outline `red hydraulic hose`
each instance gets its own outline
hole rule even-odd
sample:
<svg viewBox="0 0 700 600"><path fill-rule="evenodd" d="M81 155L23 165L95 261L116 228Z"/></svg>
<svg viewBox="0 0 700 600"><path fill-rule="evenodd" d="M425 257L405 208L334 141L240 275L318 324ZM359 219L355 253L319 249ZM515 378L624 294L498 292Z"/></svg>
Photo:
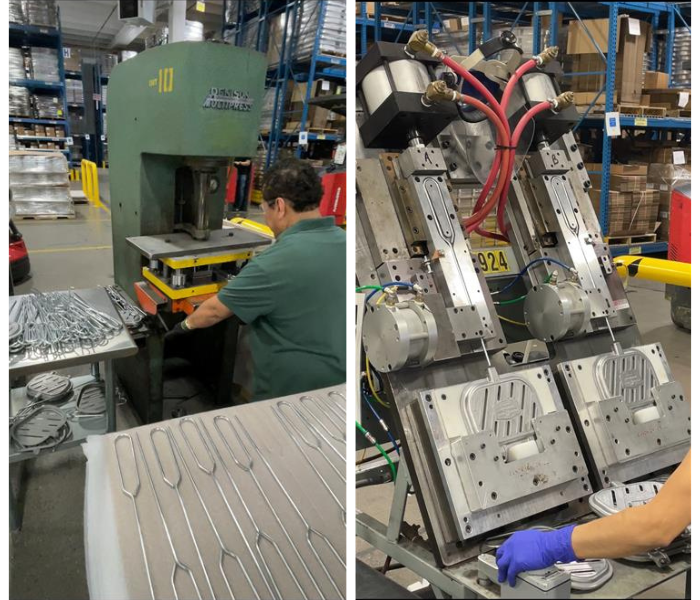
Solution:
<svg viewBox="0 0 700 600"><path fill-rule="evenodd" d="M505 114L506 113L510 98L514 90L517 83L522 77L526 73L537 65L537 61L531 58L517 69L506 85L501 100L501 106ZM505 221L505 208L511 179L510 176L503 190L498 204L497 219L498 227L503 237L508 238ZM512 172L515 161L517 142L515 144L512 136L509 141L509 145L512 149L508 151L504 166L510 175Z"/></svg>
<svg viewBox="0 0 700 600"><path fill-rule="evenodd" d="M484 220L497 201L504 183L503 170L500 168L500 176L496 185L496 188L488 201L484 203L484 200L490 189L490 185L485 186L480 195L476 206L481 208L474 214L466 219L464 224L468 227L472 225L476 227ZM485 114L496 128L497 134L497 143L500 145L507 143L508 135L503 122L498 116L495 111L482 102L474 98L468 96L462 95L462 101L467 104L473 106ZM487 180L487 184L495 179L497 173L501 162L501 152L499 151L496 156Z"/></svg>
<svg viewBox="0 0 700 600"><path fill-rule="evenodd" d="M536 105L528 110L518 123L511 136L510 145L511 148L516 148L526 125L532 119L539 113L552 109L552 103L547 100ZM505 219L505 208L507 196L503 194L498 205L497 218L498 226L501 233L507 237ZM508 151L505 168L508 174L508 180L510 183L510 175L512 171L515 160L515 149ZM507 187L505 192L507 195Z"/></svg>

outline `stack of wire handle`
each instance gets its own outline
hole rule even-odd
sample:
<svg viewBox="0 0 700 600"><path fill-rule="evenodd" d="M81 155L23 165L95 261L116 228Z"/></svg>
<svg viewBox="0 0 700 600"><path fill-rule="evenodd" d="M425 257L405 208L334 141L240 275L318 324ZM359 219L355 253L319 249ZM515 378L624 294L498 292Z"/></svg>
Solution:
<svg viewBox="0 0 700 600"><path fill-rule="evenodd" d="M127 327L132 329L139 327L147 315L144 311L127 299L121 289L115 285L111 285L104 288L118 312Z"/></svg>
<svg viewBox="0 0 700 600"><path fill-rule="evenodd" d="M10 323L16 323L21 330L9 347L11 353L25 352L28 357L35 358L41 357L45 358L56 357L80 350L92 349L106 344L123 330L123 324L112 317L90 306L74 291L62 292L34 293L18 297L10 311Z"/></svg>

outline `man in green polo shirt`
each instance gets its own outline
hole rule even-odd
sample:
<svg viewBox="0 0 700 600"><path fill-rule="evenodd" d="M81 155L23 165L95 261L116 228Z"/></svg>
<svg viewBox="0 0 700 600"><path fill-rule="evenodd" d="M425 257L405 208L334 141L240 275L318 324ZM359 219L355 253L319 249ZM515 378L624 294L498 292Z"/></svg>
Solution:
<svg viewBox="0 0 700 600"><path fill-rule="evenodd" d="M276 241L250 261L217 295L209 299L172 331L171 335L211 326L234 315L249 327L253 365L253 398L259 400L309 391L346 382L346 336L345 324L346 286L346 233L335 225L333 217L322 217L319 208L323 193L321 182L310 163L295 159L276 162L264 175L262 206L265 220L275 235Z"/></svg>

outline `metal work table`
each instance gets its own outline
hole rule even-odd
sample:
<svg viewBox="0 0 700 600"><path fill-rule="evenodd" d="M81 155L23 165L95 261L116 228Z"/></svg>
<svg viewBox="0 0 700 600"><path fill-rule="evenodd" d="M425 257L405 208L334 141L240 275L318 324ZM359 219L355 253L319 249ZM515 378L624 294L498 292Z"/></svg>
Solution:
<svg viewBox="0 0 700 600"><path fill-rule="evenodd" d="M83 447L87 458L85 530L86 564L91 598L143 598L345 598L346 517L345 512L345 385L308 393L207 412L103 436L90 437Z"/></svg>
<svg viewBox="0 0 700 600"><path fill-rule="evenodd" d="M14 415L28 403L24 387L11 388L18 378L83 365L104 363L104 372L101 376L105 383L106 414L93 418L71 421L71 437L55 448L34 452L18 452L11 441L9 451L10 463L35 458L43 453L74 447L82 442L90 435L105 433L116 429L115 381L113 367L113 360L135 354L138 350L125 325L123 330L103 345L92 348L85 348L58 356L29 357L24 353L10 355L9 364L10 398L10 416ZM120 321L120 317L103 288L75 290L73 291L92 307ZM18 529L21 525L21 517L17 515L15 499L10 489L11 529ZM95 379L95 375L99 375L99 369L93 369L93 375L73 378L74 388ZM21 296L13 296L9 298L10 313L15 304ZM72 400L58 407L68 410L76 405Z"/></svg>

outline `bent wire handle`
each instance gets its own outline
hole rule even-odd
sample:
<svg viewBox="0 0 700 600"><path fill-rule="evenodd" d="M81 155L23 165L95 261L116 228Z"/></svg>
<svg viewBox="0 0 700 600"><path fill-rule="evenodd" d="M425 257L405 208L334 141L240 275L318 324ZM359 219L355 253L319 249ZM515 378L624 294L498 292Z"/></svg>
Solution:
<svg viewBox="0 0 700 600"><path fill-rule="evenodd" d="M341 518L344 525L346 525L346 512L345 508L330 487L323 476L310 459L299 442L294 437L285 424L285 419L279 412L273 409L273 412L280 422L290 438L302 454L304 458L314 472L320 480L335 502L341 510Z"/></svg>
<svg viewBox="0 0 700 600"><path fill-rule="evenodd" d="M288 406L296 413L298 418L304 425L314 436L318 442L318 446L316 447L308 443L303 434L286 414L285 417L290 425L295 429L305 443L318 451L324 455L330 464L330 461L323 451L323 446L321 441L325 442L332 451L344 462L345 458L344 454L339 452L331 442L311 423L308 420L302 413L297 406L291 404L285 401L278 402L278 408L282 414L284 414L279 405ZM336 470L340 477L340 472Z"/></svg>
<svg viewBox="0 0 700 600"><path fill-rule="evenodd" d="M300 397L300 402L305 409L309 414L328 435L333 439L345 445L345 431L334 420L330 418L328 414L324 409L321 402L318 398L304 395ZM340 432L340 437L336 434L332 433L330 430L313 411L312 407L317 408L324 416L328 418L329 423L338 431ZM306 404L310 404L312 406L305 406L304 400L306 400Z"/></svg>
<svg viewBox="0 0 700 600"><path fill-rule="evenodd" d="M323 594L316 579L312 574L292 538L265 490L259 480L255 472L252 468L253 463L250 454L245 447L242 438L229 419L228 421L229 427L238 440L239 444L244 448L245 453L249 456L250 460L249 464L251 468L247 470L254 484L284 535L295 555L315 589L317 596L322 598ZM200 421L201 425L212 444L215 444L208 429L204 423ZM231 450L229 445L225 439L221 430L217 429L219 435L224 441L227 447Z"/></svg>
<svg viewBox="0 0 700 600"><path fill-rule="evenodd" d="M297 432L304 443L311 448L316 450L322 452L321 438L317 435L316 435L310 424L308 423L300 413L297 407L286 401L277 402L278 411L289 423ZM315 444L306 439L304 435L285 413L282 409L284 405L295 411L300 420L315 439Z"/></svg>
<svg viewBox="0 0 700 600"><path fill-rule="evenodd" d="M307 530L307 541L312 552L315 556L334 588L340 596L344 596L338 588L310 540L311 533L316 531L311 526L280 480L271 465L245 427L237 415L233 418L235 418L239 426L247 438L252 447L256 450L267 470L293 509L304 526ZM337 551L333 547L329 540L328 545L333 549L333 552L343 565L345 565ZM322 537L326 537L318 532Z"/></svg>
<svg viewBox="0 0 700 600"><path fill-rule="evenodd" d="M167 430L161 427L155 427L150 433L153 450L162 473L163 480L174 490L177 496L189 534L197 555L198 560L203 572L211 596L215 597L210 577L204 562L192 525L180 488L180 484L182 479L181 472L175 454L174 439L169 428ZM161 432L165 435L178 473L177 483L174 484L168 480L163 470L159 455L159 452L155 443L153 433L157 431Z"/></svg>
<svg viewBox="0 0 700 600"><path fill-rule="evenodd" d="M224 569L224 563L226 555L230 557L240 564L240 560L237 555L227 548L222 538L198 488L177 441L175 438L171 427L167 427L167 432L174 451L183 463L188 478L193 488L206 517L219 545L219 568L232 600L236 599L230 582ZM245 571L242 571L251 589L259 600L259 597L255 588ZM210 471L206 470L204 471L214 479L214 467ZM188 442L188 446L196 460L196 455ZM196 428L197 424L190 420ZM206 452L210 453L208 447ZM210 585L210 590L213 592Z"/></svg>
<svg viewBox="0 0 700 600"><path fill-rule="evenodd" d="M178 491L179 495L179 489L182 479L181 471L177 462L173 448L167 431L161 427L156 427L150 430L149 434L157 463L160 470L163 481L174 490ZM176 473L176 481L174 482L168 479L160 457L160 451L159 451L155 441L155 433L162 433L166 437L172 458L172 460Z"/></svg>
<svg viewBox="0 0 700 600"><path fill-rule="evenodd" d="M263 561L267 574L263 570L258 559L249 542L216 476L212 472L211 476L213 481L230 517L237 529L251 557L265 586L271 597L281 598L279 591L274 592L270 583L271 575L268 567ZM211 445L218 459L224 467L224 471L238 497L241 498L240 493L227 468L215 444ZM258 593L255 587L251 586L255 594L259 598ZM247 512L247 506L244 506ZM252 519L249 513L249 517Z"/></svg>
<svg viewBox="0 0 700 600"><path fill-rule="evenodd" d="M223 441L236 465L243 470L247 472L253 470L253 459L235 428L227 416L218 415L213 419L214 426L217 430L222 441ZM241 463L237 458L234 452L219 425L218 421L222 421L228 424L230 430L233 432L237 439L247 458L247 464Z"/></svg>
<svg viewBox="0 0 700 600"><path fill-rule="evenodd" d="M171 535L154 483L143 448L139 435L135 434L140 454L145 466L145 469L161 520L171 552L173 560L173 569L171 575L171 584L173 591L176 600L179 600L176 583L176 576L178 569L187 573L197 594L198 600L202 600L202 596L191 569L181 561L174 546Z"/></svg>
<svg viewBox="0 0 700 600"><path fill-rule="evenodd" d="M256 547L261 556L264 556L261 547L261 541L264 540L270 544L278 555L279 559L285 566L289 574L299 591L306 600L308 600L308 596L303 589L295 574L278 545L268 534L260 530L259 529L256 538Z"/></svg>
<svg viewBox="0 0 700 600"><path fill-rule="evenodd" d="M116 460L120 479L122 492L134 501L140 490L140 476L138 470L135 451L133 441L130 435L126 434L119 434L114 439L113 444L114 444ZM134 471L136 475L136 485L135 490L132 491L128 490L124 477L118 447L118 443L120 439L125 439L129 441L132 459L134 466Z"/></svg>
<svg viewBox="0 0 700 600"><path fill-rule="evenodd" d="M345 422L346 412L345 405L344 407L346 401L344 396L338 392L329 392L325 400L325 404L336 416L341 422ZM333 400L334 395L340 396L343 401L342 405Z"/></svg>
<svg viewBox="0 0 700 600"><path fill-rule="evenodd" d="M241 527L220 485L215 477L213 477L219 492L227 508L232 519L236 525L252 558L266 585L271 595L281 599L282 595L264 556L260 551L258 544L259 537L263 533L258 525L242 495L228 467L220 453L218 448L205 425L201 424L210 441L212 448L222 465L224 471L231 486L238 497L239 501L256 533L256 549L260 562L258 560L241 528ZM219 430L219 435L223 438L223 434ZM231 450L227 445L227 449L231 452ZM264 574L261 565L264 566Z"/></svg>
<svg viewBox="0 0 700 600"><path fill-rule="evenodd" d="M150 592L152 600L155 600L155 593L145 546L145 542L137 505L136 498L140 490L140 479L132 437L127 434L121 434L115 437L113 441L117 465L121 483L121 489L124 494L131 499L134 512L144 564ZM119 457L118 442L121 439L127 439L129 442L137 480L136 490L132 492L128 490L125 484L122 470L121 461Z"/></svg>
<svg viewBox="0 0 700 600"><path fill-rule="evenodd" d="M180 429L183 438L199 469L208 475L213 475L216 469L216 462L196 422L188 417L180 420L178 425ZM185 431L184 424L189 423L196 431L211 463L211 468L206 468L200 461Z"/></svg>
<svg viewBox="0 0 700 600"><path fill-rule="evenodd" d="M315 427L305 420L303 416L297 407L285 401L277 402L277 407L278 413L299 436L306 445L313 450L316 450L341 479L345 482L345 475L342 474L323 450L321 443L321 439L322 435L317 431ZM281 406L288 406L296 413L299 419L316 438L318 445L314 445L307 440L304 435L288 416L282 410ZM329 442L324 436L324 440L335 454L344 462L345 458L337 449L334 445Z"/></svg>

